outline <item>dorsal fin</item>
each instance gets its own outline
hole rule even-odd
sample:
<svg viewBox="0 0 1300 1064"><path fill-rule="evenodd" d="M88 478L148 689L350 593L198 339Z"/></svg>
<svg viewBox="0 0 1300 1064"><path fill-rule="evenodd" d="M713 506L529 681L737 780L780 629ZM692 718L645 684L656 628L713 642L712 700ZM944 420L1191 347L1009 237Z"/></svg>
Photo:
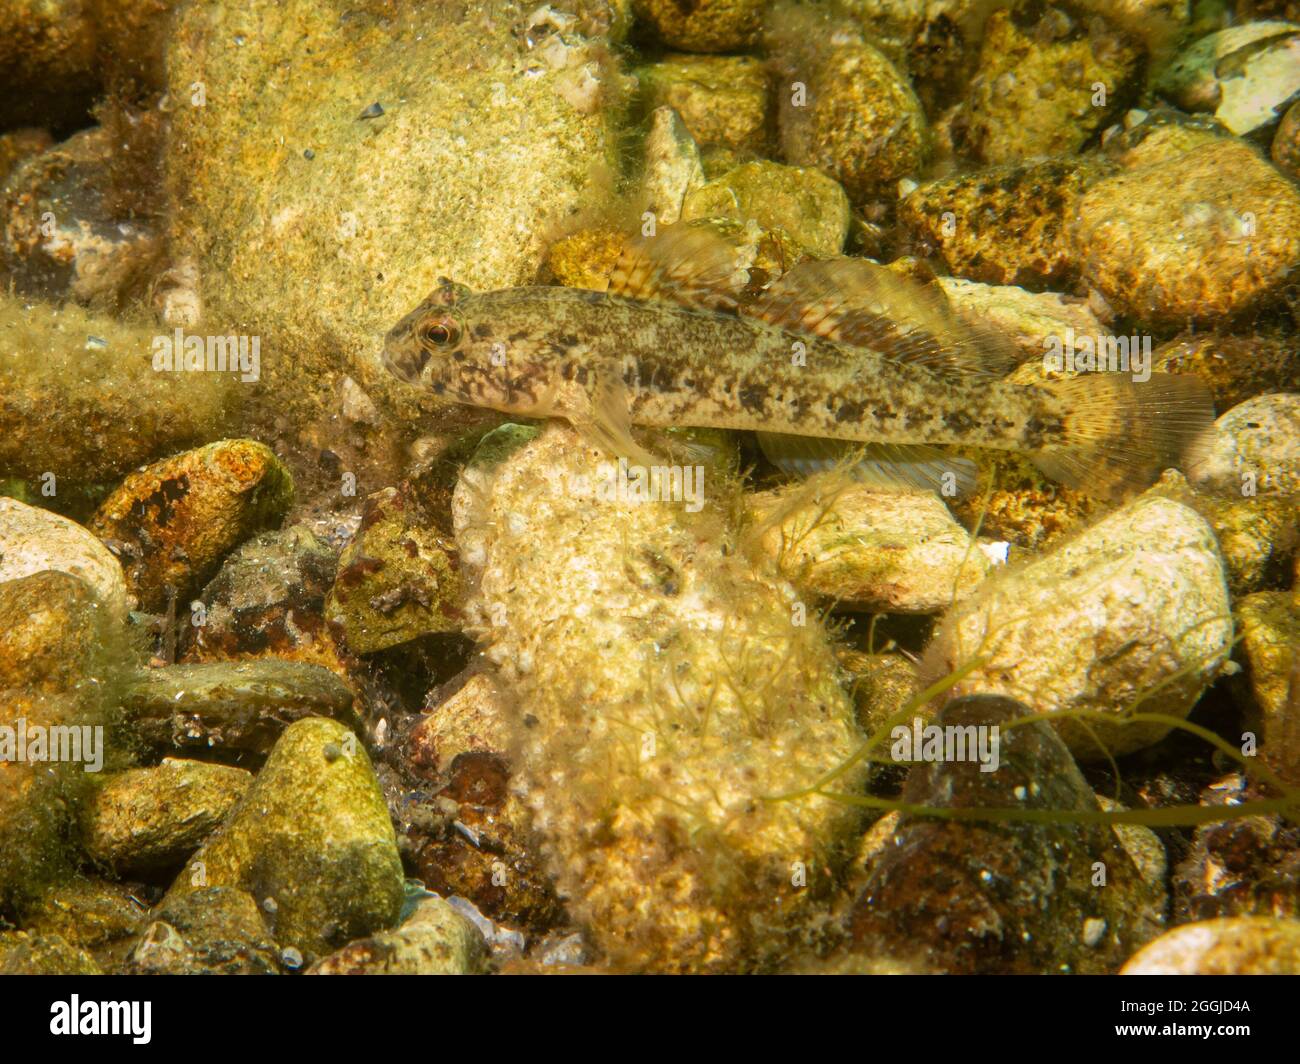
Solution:
<svg viewBox="0 0 1300 1064"><path fill-rule="evenodd" d="M610 294L646 300L661 299L692 306L733 311L749 279L747 270L753 259L754 250L737 248L706 226L679 223L662 229L654 237L639 237L629 242L611 273L607 290Z"/></svg>
<svg viewBox="0 0 1300 1064"><path fill-rule="evenodd" d="M1002 376L1015 365L1008 348L993 337L979 337L954 318L941 289L924 286L867 260L843 258L798 264L773 283L753 305L744 308L744 313L786 330L809 333L848 346L865 347L894 360L922 364L942 374L953 376Z"/></svg>

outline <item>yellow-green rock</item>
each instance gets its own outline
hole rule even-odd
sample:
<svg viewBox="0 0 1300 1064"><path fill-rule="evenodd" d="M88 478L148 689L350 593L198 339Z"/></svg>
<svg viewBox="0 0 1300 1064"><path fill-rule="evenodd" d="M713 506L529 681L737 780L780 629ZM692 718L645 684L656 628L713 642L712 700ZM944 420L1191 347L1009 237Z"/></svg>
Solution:
<svg viewBox="0 0 1300 1064"><path fill-rule="evenodd" d="M660 61L637 68L636 73L647 108L672 106L699 145L763 152L767 141L767 116L769 97L768 75L762 61L750 56L710 56L671 54Z"/></svg>
<svg viewBox="0 0 1300 1064"><path fill-rule="evenodd" d="M254 895L276 942L316 954L324 954L351 940L391 926L400 914L404 890L402 868L393 827L371 763L355 734L337 722L311 717L292 725L280 739L254 783L217 833L194 855L172 885L164 906L205 887L236 887Z"/></svg>

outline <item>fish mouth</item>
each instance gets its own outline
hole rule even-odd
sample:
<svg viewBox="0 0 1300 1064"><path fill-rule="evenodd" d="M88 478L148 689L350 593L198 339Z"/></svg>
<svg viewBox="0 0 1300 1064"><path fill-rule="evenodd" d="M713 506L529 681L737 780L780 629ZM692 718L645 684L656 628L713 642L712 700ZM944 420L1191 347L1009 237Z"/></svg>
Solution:
<svg viewBox="0 0 1300 1064"><path fill-rule="evenodd" d="M392 375L405 383L414 385L420 383L422 374L430 358L429 353L417 344L395 342L391 336L385 344L382 360L385 369Z"/></svg>

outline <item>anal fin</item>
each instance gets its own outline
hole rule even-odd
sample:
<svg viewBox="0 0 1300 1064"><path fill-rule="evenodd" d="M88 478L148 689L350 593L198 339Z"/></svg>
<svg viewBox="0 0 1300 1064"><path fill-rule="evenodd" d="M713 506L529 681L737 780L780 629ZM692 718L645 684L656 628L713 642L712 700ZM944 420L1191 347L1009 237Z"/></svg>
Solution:
<svg viewBox="0 0 1300 1064"><path fill-rule="evenodd" d="M862 483L889 489L929 489L947 497L969 493L976 485L977 468L970 460L953 456L938 448L926 445L879 443L858 443L815 437L759 432L757 436L761 448L770 461L784 472L805 476L843 466L848 476Z"/></svg>

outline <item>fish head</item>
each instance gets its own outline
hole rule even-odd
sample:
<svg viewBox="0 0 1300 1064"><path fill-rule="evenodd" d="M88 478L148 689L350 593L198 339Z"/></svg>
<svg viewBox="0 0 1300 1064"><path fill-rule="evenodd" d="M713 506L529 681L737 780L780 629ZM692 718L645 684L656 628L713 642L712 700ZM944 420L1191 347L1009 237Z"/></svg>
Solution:
<svg viewBox="0 0 1300 1064"><path fill-rule="evenodd" d="M388 372L406 383L441 391L439 384L445 385L450 365L465 339L464 314L456 309L469 297L468 289L441 277L438 287L413 310L401 319L385 336L383 363Z"/></svg>
<svg viewBox="0 0 1300 1064"><path fill-rule="evenodd" d="M580 360L586 348L577 340L581 331L573 311L604 297L598 293L556 288L518 288L476 293L444 281L430 296L389 331L385 342L384 363L390 373L443 399L528 417L564 415L569 391L582 392L582 384L567 385L560 379L559 362L566 353L571 361Z"/></svg>

